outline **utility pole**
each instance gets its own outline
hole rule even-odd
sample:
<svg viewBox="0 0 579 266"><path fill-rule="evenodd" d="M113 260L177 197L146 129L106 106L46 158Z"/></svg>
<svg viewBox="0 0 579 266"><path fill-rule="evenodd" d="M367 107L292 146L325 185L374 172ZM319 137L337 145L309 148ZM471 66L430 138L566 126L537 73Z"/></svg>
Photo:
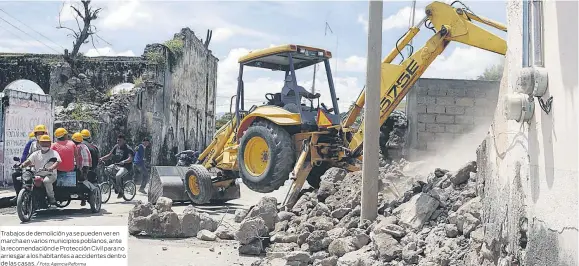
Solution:
<svg viewBox="0 0 579 266"><path fill-rule="evenodd" d="M383 1L369 1L369 19L367 63L366 88L366 108L364 108L364 121L363 164L362 168L363 176L361 202L361 222L368 220L373 221L377 218L379 164L378 160L379 156L379 114L381 75L382 43L382 29L383 7Z"/></svg>

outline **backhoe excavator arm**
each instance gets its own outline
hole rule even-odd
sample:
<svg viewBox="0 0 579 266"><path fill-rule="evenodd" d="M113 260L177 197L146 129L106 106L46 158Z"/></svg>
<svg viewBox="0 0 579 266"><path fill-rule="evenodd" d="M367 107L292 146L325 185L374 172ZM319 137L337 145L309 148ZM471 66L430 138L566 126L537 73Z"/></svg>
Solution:
<svg viewBox="0 0 579 266"><path fill-rule="evenodd" d="M505 55L507 48L505 40L473 23L473 20L506 32L506 26L488 19L476 15L463 4L464 8L456 8L443 2L434 2L425 7L426 16L416 25L410 28L404 36L398 41L396 46L382 62L380 112L380 124L383 124L407 93L438 55L442 53L450 42L455 41L499 54ZM432 22L432 27L425 26L436 32L421 49L414 53L400 64L391 63L418 33L422 25L428 21ZM365 92L364 89L348 113L342 124L342 128L350 128L358 116L365 103ZM354 134L348 146L355 158L362 152L364 119L359 128Z"/></svg>

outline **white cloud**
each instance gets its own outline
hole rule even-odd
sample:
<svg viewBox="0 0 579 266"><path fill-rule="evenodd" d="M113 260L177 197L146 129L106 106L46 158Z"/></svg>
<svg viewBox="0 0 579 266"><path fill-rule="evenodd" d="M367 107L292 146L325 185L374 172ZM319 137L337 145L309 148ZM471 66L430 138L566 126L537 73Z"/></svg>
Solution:
<svg viewBox="0 0 579 266"><path fill-rule="evenodd" d="M408 6L398 10L396 14L390 16L383 20L382 25L382 30L385 31L402 28L407 29L410 25L410 20L412 8ZM416 8L415 11L414 21L413 21L412 25L414 25L425 15L425 10L421 8ZM359 15L357 19L358 23L363 25L365 32L368 32L368 19L363 15Z"/></svg>
<svg viewBox="0 0 579 266"><path fill-rule="evenodd" d="M70 21L74 20L77 16L76 12L72 9L72 5L75 4L73 1L65 1L62 5L60 13L60 21L63 22ZM79 2L77 1L76 1L77 3Z"/></svg>
<svg viewBox="0 0 579 266"><path fill-rule="evenodd" d="M408 28L410 25L410 20L412 9L411 7L405 7L401 9L395 14L383 20L382 28L383 26L383 31L400 28ZM425 13L424 9L416 8L415 11L414 22L413 20L412 25L413 25L423 17Z"/></svg>
<svg viewBox="0 0 579 266"><path fill-rule="evenodd" d="M223 41L228 39L234 35L234 32L229 28L218 28L214 30L212 34L211 40L217 42Z"/></svg>
<svg viewBox="0 0 579 266"><path fill-rule="evenodd" d="M152 9L147 6L143 5L141 1L137 0L130 0L128 1L122 1L104 2L107 6L103 11L101 23L102 27L110 29L132 28L144 21L151 22L153 21Z"/></svg>
<svg viewBox="0 0 579 266"><path fill-rule="evenodd" d="M338 64L337 62L340 71L353 72L365 72L366 70L366 59L365 57L355 56L351 56L344 59L338 59Z"/></svg>
<svg viewBox="0 0 579 266"><path fill-rule="evenodd" d="M88 57L103 56L135 56L134 52L132 50L128 50L123 52L116 53L111 47L105 47L101 48L97 48L97 49L92 48L83 54Z"/></svg>
<svg viewBox="0 0 579 266"><path fill-rule="evenodd" d="M482 74L486 68L497 64L502 60L503 56L474 47L466 47L456 47L448 57L441 55L433 62L423 75L423 77L428 78L466 79L473 79Z"/></svg>

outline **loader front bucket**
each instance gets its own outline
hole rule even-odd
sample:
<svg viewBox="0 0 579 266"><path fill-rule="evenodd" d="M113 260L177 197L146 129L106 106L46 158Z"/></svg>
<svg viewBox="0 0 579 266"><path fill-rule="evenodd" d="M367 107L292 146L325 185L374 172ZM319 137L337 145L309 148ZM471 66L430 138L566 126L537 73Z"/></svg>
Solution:
<svg viewBox="0 0 579 266"><path fill-rule="evenodd" d="M183 179L189 167L175 166L154 166L152 168L148 194L148 202L154 204L156 203L159 197L165 197L169 198L174 202L189 202L190 199L185 190Z"/></svg>

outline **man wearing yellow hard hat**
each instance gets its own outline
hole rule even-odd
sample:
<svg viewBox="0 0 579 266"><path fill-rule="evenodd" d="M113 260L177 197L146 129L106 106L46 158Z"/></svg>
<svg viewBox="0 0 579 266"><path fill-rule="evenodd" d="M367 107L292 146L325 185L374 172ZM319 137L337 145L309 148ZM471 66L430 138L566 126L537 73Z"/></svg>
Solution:
<svg viewBox="0 0 579 266"><path fill-rule="evenodd" d="M30 156L24 162L20 167L24 168L30 165L34 165L35 169L42 169L46 165L46 170L52 172L52 174L46 176L43 180L44 185L50 204L55 204L56 203L53 186L52 184L56 181L57 177L57 167L62 161L58 152L50 148L52 143L51 137L47 135L43 135L38 138L40 149L30 154ZM57 158L57 162L48 165L49 160L53 157Z"/></svg>
<svg viewBox="0 0 579 266"><path fill-rule="evenodd" d="M100 153L98 148L92 141L92 137L91 133L88 129L84 129L79 133L82 135L83 139L82 143L87 147L90 152L92 162L89 175L94 176L96 176L96 169L98 165L100 156Z"/></svg>
<svg viewBox="0 0 579 266"><path fill-rule="evenodd" d="M47 127L44 125L40 124L36 126L35 127L33 130L34 135L36 139L31 144L29 149L27 155L31 154L35 151L40 150L40 146L38 142L38 139L43 135L44 135L48 134Z"/></svg>

